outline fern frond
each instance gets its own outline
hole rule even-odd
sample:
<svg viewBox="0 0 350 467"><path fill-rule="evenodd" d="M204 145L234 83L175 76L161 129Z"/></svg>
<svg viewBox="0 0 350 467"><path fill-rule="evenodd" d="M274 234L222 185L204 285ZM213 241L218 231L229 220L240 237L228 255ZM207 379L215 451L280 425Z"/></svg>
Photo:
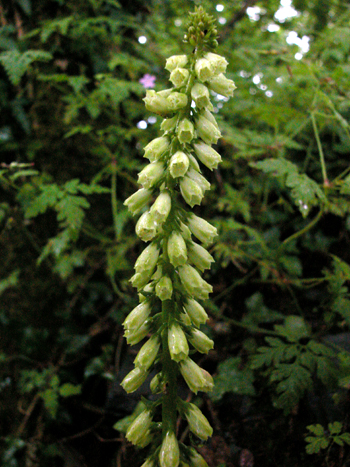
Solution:
<svg viewBox="0 0 350 467"><path fill-rule="evenodd" d="M23 76L28 70L31 64L36 61L47 61L52 59L52 55L47 52L39 50L27 50L26 52L22 53L17 50L10 50L12 51L7 51L0 54L0 62L3 66L10 80L13 85L18 85L20 81Z"/></svg>

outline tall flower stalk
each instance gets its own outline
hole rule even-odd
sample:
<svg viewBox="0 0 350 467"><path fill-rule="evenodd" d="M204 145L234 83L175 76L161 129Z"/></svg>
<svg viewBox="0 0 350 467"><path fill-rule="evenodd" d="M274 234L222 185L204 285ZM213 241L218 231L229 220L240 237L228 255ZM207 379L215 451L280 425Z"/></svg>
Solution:
<svg viewBox="0 0 350 467"><path fill-rule="evenodd" d="M196 450L178 442L176 434L176 422L179 415L187 421L190 431L203 442L213 433L208 421L196 405L183 401L177 394L177 380L182 377L194 393L212 391L213 380L210 374L198 366L189 354L192 349L205 354L213 347L213 342L199 328L209 318L199 301L208 299L213 287L200 276L215 261L206 249L213 241L217 233L216 228L192 212L191 208L200 204L210 184L201 173L201 164L211 170L216 169L221 160L219 153L211 147L222 136L212 112L213 106L210 100L210 90L227 97L234 95L235 84L224 76L227 65L225 58L212 52L217 46L217 33L213 20L200 6L191 14L185 41L194 48L191 54L173 56L167 59L165 67L170 73L171 88L158 92L149 89L144 99L146 108L164 118L161 125L162 135L146 145L144 155L150 162L139 174L140 189L126 200L125 204L133 215L142 213L136 224L136 234L145 242L150 242L135 262L135 273L130 280L139 292L140 303L127 317L123 324L127 341L132 346L147 338L134 361L135 368L123 379L122 386L128 394L138 389L153 369L157 371L150 384L152 392L160 396L155 402L145 401L146 407L130 426L126 435L127 439L136 445L142 447L152 444L149 457L142 467L175 467L182 466L205 467L206 463Z"/></svg>

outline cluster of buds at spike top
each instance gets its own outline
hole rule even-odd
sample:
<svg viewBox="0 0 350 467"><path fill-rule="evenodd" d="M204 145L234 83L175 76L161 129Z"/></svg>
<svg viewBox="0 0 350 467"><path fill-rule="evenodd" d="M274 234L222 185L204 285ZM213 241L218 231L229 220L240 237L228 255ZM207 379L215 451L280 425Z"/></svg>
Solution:
<svg viewBox="0 0 350 467"><path fill-rule="evenodd" d="M127 432L127 439L140 446L144 446L154 439L153 452L143 466L177 467L181 465L206 466L205 462L197 452L178 443L175 434L177 412L186 420L192 433L202 440L206 440L213 433L209 423L197 406L183 402L176 395L175 380L181 376L193 393L212 391L213 380L210 374L199 366L189 356L192 349L207 354L213 347L213 341L198 328L207 321L208 315L199 301L208 299L213 287L201 276L214 260L206 248L212 243L217 234L216 228L190 211L193 206L200 205L210 184L201 172L202 164L209 170L216 169L221 160L219 153L211 147L221 136L210 99L212 90L227 97L233 96L234 82L224 76L227 65L225 58L212 52L208 44L213 43L213 35L191 54L173 56L167 59L165 68L170 72L170 80L174 87L158 92L149 89L144 100L147 109L163 117L161 128L163 134L146 145L144 157L151 162L139 173L138 182L142 187L124 202L133 215L142 213L136 225L136 232L142 241L151 242L138 257L131 282L139 292L140 304L134 308L124 321L125 336L129 344L134 345L147 338L134 361L135 368L124 378L122 385L127 392L134 392L146 379L152 369L157 371L151 383L152 392L160 395L156 407L163 405L163 413L170 419L152 425L153 409L148 409L135 420ZM201 9L196 9L199 22L193 29L191 37L206 37L198 32L205 22L205 15Z"/></svg>

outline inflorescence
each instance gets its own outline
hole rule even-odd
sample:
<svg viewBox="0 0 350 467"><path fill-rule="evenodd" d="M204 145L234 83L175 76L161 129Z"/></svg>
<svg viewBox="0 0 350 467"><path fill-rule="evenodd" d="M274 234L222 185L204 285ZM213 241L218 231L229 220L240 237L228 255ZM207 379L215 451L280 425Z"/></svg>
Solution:
<svg viewBox="0 0 350 467"><path fill-rule="evenodd" d="M136 234L145 242L150 242L137 259L131 284L138 289L140 303L127 317L123 324L127 341L132 346L147 338L134 360L135 368L123 379L122 386L128 394L138 389L153 369L157 372L150 383L151 391L160 396L155 402L145 401L145 409L131 424L126 434L127 439L139 447L152 446L149 457L141 467L176 467L180 466L205 467L206 463L196 450L178 442L176 434L176 422L178 415L187 421L190 431L203 442L213 433L208 421L196 405L182 400L177 393L177 380L181 375L192 392L210 392L214 385L210 374L198 366L189 354L196 351L206 354L213 348L213 342L198 328L208 320L208 315L199 301L208 299L213 287L201 277L201 273L210 268L214 259L206 249L218 234L216 228L189 210L200 203L211 185L202 174L200 164L211 170L216 169L221 160L219 153L211 147L222 136L212 112L213 108L210 98L210 91L229 97L233 95L235 84L224 76L227 65L225 58L212 52L217 45L214 21L201 7L192 13L185 41L194 46L193 54L172 56L167 59L165 67L170 73L171 88L158 92L149 89L144 100L147 109L164 118L161 127L163 134L146 145L144 157L151 162L139 173L138 180L141 188L126 200L125 204L133 215L142 213L136 225Z"/></svg>

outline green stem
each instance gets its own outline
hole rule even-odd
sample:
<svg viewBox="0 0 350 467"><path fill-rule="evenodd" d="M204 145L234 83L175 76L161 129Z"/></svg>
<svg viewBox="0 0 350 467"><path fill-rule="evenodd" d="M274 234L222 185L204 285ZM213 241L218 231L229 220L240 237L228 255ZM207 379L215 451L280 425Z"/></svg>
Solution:
<svg viewBox="0 0 350 467"><path fill-rule="evenodd" d="M303 235L315 226L321 218L323 214L323 209L321 209L313 220L302 229L296 232L292 235L283 241L278 250L277 254L279 254L282 249L289 243L299 237Z"/></svg>
<svg viewBox="0 0 350 467"><path fill-rule="evenodd" d="M241 321L233 320L235 319L223 317L224 320L233 325L244 328L251 332L264 334L269 335L278 336L282 336L282 334L276 331L272 331L261 328L257 326L246 324Z"/></svg>
<svg viewBox="0 0 350 467"><path fill-rule="evenodd" d="M166 389L163 395L162 404L162 433L164 438L167 432L176 432L176 423L177 413L176 409L177 389L177 364L171 358L168 343L168 333L169 323L174 313L174 300L167 300L162 302L162 320L164 327L162 337L162 371L164 380L167 384Z"/></svg>
<svg viewBox="0 0 350 467"><path fill-rule="evenodd" d="M113 158L111 164L111 203L112 205L113 223L115 235L115 239L118 240L119 238L118 230L117 225L117 217L118 213L117 198L117 192L116 194L117 186L117 177L116 162L115 158Z"/></svg>
<svg viewBox="0 0 350 467"><path fill-rule="evenodd" d="M329 186L329 182L327 174L325 162L324 155L321 142L320 139L318 130L315 117L314 112L311 112L311 118L314 131L317 144L319 153L322 172L324 184L324 186Z"/></svg>

